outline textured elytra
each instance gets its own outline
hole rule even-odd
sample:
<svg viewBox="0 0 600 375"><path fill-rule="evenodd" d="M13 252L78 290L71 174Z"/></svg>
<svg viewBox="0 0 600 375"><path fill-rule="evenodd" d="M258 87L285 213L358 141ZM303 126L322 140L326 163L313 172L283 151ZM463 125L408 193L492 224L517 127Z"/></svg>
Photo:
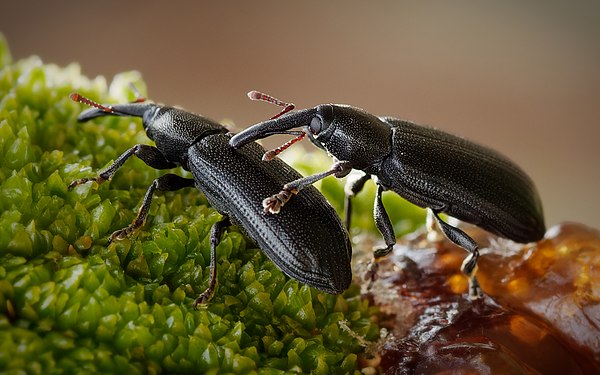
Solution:
<svg viewBox="0 0 600 375"><path fill-rule="evenodd" d="M490 149L433 128L419 126L409 122L395 119L385 118L393 127L392 149L394 154L382 163L378 173L379 179L382 185L421 206L439 208L451 216L477 225L491 232L518 242L532 242L542 238L545 230L541 203L532 181L520 168L503 156Z"/></svg>
<svg viewBox="0 0 600 375"><path fill-rule="evenodd" d="M157 147L166 158L174 162L180 162L187 156L189 147L198 140L208 134L219 133L224 133L228 131L220 124L205 117L201 116L178 109L170 107L156 107L144 114L144 124L148 136L155 141Z"/></svg>

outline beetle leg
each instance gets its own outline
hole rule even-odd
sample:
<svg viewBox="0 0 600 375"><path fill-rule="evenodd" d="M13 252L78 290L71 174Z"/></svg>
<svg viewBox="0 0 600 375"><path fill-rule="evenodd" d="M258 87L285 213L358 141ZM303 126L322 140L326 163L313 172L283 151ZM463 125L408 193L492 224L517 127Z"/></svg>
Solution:
<svg viewBox="0 0 600 375"><path fill-rule="evenodd" d="M444 237L441 232L435 224L436 220L433 210L431 208L427 208L426 211L426 225L425 223L427 241L432 242L437 242L441 241Z"/></svg>
<svg viewBox="0 0 600 375"><path fill-rule="evenodd" d="M267 198L262 201L265 214L277 214L284 205L290 200L292 196L298 194L301 190L330 175L333 175L338 178L346 176L352 169L351 163L347 161L336 161L329 170L310 176L298 179L284 185L283 188L279 193Z"/></svg>
<svg viewBox="0 0 600 375"><path fill-rule="evenodd" d="M216 248L220 242L224 230L231 225L229 218L225 217L224 219L216 223L211 227L210 238L211 250L210 257L210 274L207 289L198 296L193 304L193 308L196 309L198 305L208 302L213 296L215 291L217 278L216 259Z"/></svg>
<svg viewBox="0 0 600 375"><path fill-rule="evenodd" d="M385 256L391 252L396 241L394 230L386 210L382 202L382 193L384 189L381 185L377 185L377 191L374 206L374 217L376 226L384 238L386 244L386 248L376 249L374 252L374 257L379 258Z"/></svg>
<svg viewBox="0 0 600 375"><path fill-rule="evenodd" d="M76 186L83 184L90 181L95 181L99 184L111 179L118 169L134 154L148 165L156 169L168 169L175 168L177 165L165 159L164 155L155 147L142 144L137 144L123 153L105 170L96 177L78 179L72 182L68 185L68 189L72 189Z"/></svg>
<svg viewBox="0 0 600 375"><path fill-rule="evenodd" d="M442 221L437 212L432 210L433 214L446 237L452 242L468 251L469 255L464 260L462 264L461 269L468 278L469 280L469 298L474 299L481 298L483 295L476 277L477 267L477 261L479 257L479 252L477 243L469 236L465 232Z"/></svg>
<svg viewBox="0 0 600 375"><path fill-rule="evenodd" d="M136 230L144 224L151 205L153 194L156 190L161 191L175 191L187 187L191 187L195 186L194 179L187 179L174 174L166 174L156 179L155 179L146 192L144 199L136 217L128 227L115 231L109 238L109 243L115 239L122 239L132 234Z"/></svg>
<svg viewBox="0 0 600 375"><path fill-rule="evenodd" d="M345 197L344 212L345 210L345 221L346 227L348 231L350 230L351 222L352 198L362 190L366 182L371 178L371 174L355 175L351 174L348 178L344 187Z"/></svg>
<svg viewBox="0 0 600 375"><path fill-rule="evenodd" d="M382 202L382 193L384 189L381 185L378 184L374 206L374 218L376 226L384 238L386 244L386 248L375 249L373 254L375 258L368 264L367 271L364 276L364 280L371 280L371 282L375 281L377 275L377 271L379 267L378 259L387 255L392 251L396 241L394 230L386 210Z"/></svg>

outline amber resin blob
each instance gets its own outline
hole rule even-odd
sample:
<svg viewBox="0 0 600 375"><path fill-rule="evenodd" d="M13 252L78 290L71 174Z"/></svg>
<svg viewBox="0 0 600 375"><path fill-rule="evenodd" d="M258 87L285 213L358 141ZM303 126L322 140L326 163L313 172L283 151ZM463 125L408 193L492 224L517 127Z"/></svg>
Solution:
<svg viewBox="0 0 600 375"><path fill-rule="evenodd" d="M544 239L536 244L522 245L496 238L474 227L464 228L482 247L478 276L486 297L476 301L466 299L467 280L460 272L460 265L467 252L442 239L432 241L424 234L400 241L391 255L380 262L377 281L365 286L365 294L381 308L381 325L389 330L371 349L372 358L364 360L364 365L378 367L388 374L600 374L600 232L580 224L564 223L548 230ZM367 267L364 262L357 265L358 272Z"/></svg>

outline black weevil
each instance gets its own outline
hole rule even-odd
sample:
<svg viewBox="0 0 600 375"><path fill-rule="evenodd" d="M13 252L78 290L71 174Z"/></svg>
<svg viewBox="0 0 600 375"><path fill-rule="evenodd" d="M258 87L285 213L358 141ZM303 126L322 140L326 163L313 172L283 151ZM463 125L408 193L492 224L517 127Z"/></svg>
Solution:
<svg viewBox="0 0 600 375"><path fill-rule="evenodd" d="M192 173L193 179L184 178L174 174L166 174L154 180L148 189L138 213L131 225L115 232L110 236L109 241L126 237L144 224L155 191L173 191L188 187L195 187L202 191L211 205L225 217L212 226L210 235L211 253L210 267L211 271L207 289L195 300L194 307L209 300L214 293L216 282L216 249L224 229L231 224L239 225L243 230L285 274L303 283L332 294L338 294L347 289L351 281L351 245L347 231L335 211L316 188L306 189L306 193L290 204L283 214L275 216L264 215L261 205L263 198L281 190L285 182L301 178L300 174L283 162L268 164L262 162L261 157L265 151L260 145L253 143L241 150L235 150L228 145L232 135L224 126L207 118L175 108L158 105L144 100L119 105L100 105L74 92L72 99L94 107L81 113L77 120L81 122L102 116L133 116L142 118L144 128L149 138L154 140L156 146L138 144L126 151L96 177L79 179L70 184L69 188L92 180L101 183L110 179L129 157L135 155L151 167L158 169L169 169L180 166Z"/></svg>
<svg viewBox="0 0 600 375"><path fill-rule="evenodd" d="M469 252L461 267L469 279L469 297L480 298L481 292L475 275L479 253L477 243L464 232L440 219L439 213L445 213L452 217L478 226L494 234L522 243L537 241L543 237L545 230L542 207L538 194L531 179L515 164L495 151L439 130L390 117L377 117L358 108L346 105L324 104L311 109L302 110L257 124L234 136L229 143L237 149L255 140L278 134L295 134L299 137L264 155L269 160L306 134L315 145L327 151L334 159L334 164L328 171L288 182L280 193L266 198L263 202L265 212L282 214L286 210L292 197L311 184L331 174L339 178L346 176L353 169L363 170L364 174L361 178L350 180L346 187L346 221L349 226L350 198L361 190L367 180L373 177L377 187L374 209L375 222L385 241L387 247L375 250L374 255L376 259L389 253L396 241L393 228L381 199L383 190L391 190L420 207L429 208L446 237ZM274 101L273 97L253 91L249 95L251 99ZM289 131L298 127L305 127L305 132Z"/></svg>

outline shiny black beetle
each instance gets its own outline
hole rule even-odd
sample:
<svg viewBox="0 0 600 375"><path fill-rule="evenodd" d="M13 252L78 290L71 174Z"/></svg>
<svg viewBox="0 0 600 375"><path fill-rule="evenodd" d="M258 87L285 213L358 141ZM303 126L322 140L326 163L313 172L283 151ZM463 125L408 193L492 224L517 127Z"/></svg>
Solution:
<svg viewBox="0 0 600 375"><path fill-rule="evenodd" d="M304 134L289 129L303 127L313 143L333 156L334 164L328 171L288 182L281 192L265 199L263 205L266 213L284 213L294 194L301 198L300 190L329 175L344 177L354 168L366 173L360 178L349 181L346 187L346 219L349 224L350 198L361 190L367 180L373 177L377 187L374 209L375 222L385 241L387 247L375 250L375 258L389 254L396 241L394 231L381 199L383 190L391 190L418 206L430 209L446 237L469 252L461 268L469 279L469 297L480 298L481 292L475 275L479 253L477 243L461 230L441 220L438 213L445 213L455 218L478 226L497 235L522 243L540 240L545 232L542 206L532 180L515 164L493 150L436 129L420 126L408 121L387 117L377 117L358 108L346 105L324 104L311 109L302 110L257 124L234 136L229 143L237 149L255 140L278 134L295 134L302 138ZM271 159L297 139L265 155L265 159ZM264 100L268 95L251 92L250 98Z"/></svg>
<svg viewBox="0 0 600 375"><path fill-rule="evenodd" d="M148 137L155 141L156 147L138 144L126 151L97 177L80 179L70 183L69 188L92 180L101 183L110 179L129 157L135 155L151 167L158 169L168 169L180 166L192 173L193 179L184 178L173 174L166 174L156 179L148 189L137 216L131 225L113 233L109 240L125 238L144 224L155 191L173 191L188 187L195 187L202 191L211 205L225 217L212 226L210 235L211 251L209 287L194 301L194 307L209 300L214 293L216 282L216 248L224 229L232 223L240 226L243 230L285 274L303 283L332 294L338 294L347 289L351 281L351 246L347 231L335 211L316 188L307 189L303 195L289 204L288 208L278 216L265 216L260 205L264 197L277 193L285 182L301 178L300 174L280 160L274 164L262 163L261 158L265 150L255 142L237 152L228 145L232 135L224 126L207 118L178 109L143 101L114 105L100 105L78 94L72 94L71 99L95 107L82 112L78 118L80 122L107 115L141 117Z"/></svg>

